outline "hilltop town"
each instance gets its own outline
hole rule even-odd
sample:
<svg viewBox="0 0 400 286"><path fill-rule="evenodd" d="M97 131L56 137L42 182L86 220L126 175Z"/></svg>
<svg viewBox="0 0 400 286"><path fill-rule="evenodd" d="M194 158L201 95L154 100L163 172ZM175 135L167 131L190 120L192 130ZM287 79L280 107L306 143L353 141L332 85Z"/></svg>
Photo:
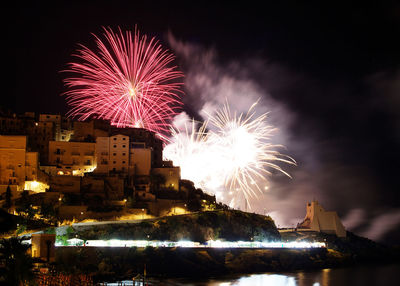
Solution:
<svg viewBox="0 0 400 286"><path fill-rule="evenodd" d="M41 218L46 221L59 223L64 220L77 221L88 219L144 218L150 216L160 216L217 208L215 197L204 194L200 189L196 189L191 181L180 179L180 166L174 166L173 162L163 160L163 141L152 132L141 128L118 128L105 121L99 120L75 121L59 114L36 114L31 111L20 115L13 113L4 113L0 115L0 204L11 213L31 218Z"/></svg>

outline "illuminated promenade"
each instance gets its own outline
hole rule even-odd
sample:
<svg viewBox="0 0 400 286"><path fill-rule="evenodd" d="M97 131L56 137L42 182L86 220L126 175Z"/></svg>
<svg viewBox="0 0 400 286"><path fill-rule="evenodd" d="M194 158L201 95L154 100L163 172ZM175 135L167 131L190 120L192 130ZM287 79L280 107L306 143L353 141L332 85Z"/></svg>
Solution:
<svg viewBox="0 0 400 286"><path fill-rule="evenodd" d="M120 240L116 239L106 240L91 240L71 239L67 241L69 245L63 245L59 243L56 243L55 247L65 246L69 246L106 247L138 247L142 248L150 246L151 247L161 247L172 248L176 247L191 248L250 248L257 249L276 248L299 249L320 248L324 248L326 247L325 243L319 242L263 242L241 241L232 242L228 241L220 241L218 240L214 241L210 240L203 244L196 242L183 240L178 242L168 241L158 241L136 240Z"/></svg>

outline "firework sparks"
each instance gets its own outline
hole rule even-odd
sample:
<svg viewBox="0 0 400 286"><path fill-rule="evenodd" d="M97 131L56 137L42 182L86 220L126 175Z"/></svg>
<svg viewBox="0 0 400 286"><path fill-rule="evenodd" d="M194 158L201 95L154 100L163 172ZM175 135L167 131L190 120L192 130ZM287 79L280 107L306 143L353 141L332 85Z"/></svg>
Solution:
<svg viewBox="0 0 400 286"><path fill-rule="evenodd" d="M257 103L254 103L246 114L241 113L238 116L230 111L228 103L213 116L209 115L209 119L196 130L196 123L192 121L190 129L186 127L183 131L174 130L170 144L166 146L164 153L166 158L173 160L176 164L181 166L182 177L193 181L197 187L201 187L207 192L215 195L221 200L233 206L237 206L243 203L250 207L251 199L257 198L267 187L268 183L268 177L273 169L290 177L288 173L279 166L279 162L295 165L294 159L277 151L284 146L269 143L276 129L270 125L266 124L267 114L256 117L254 109ZM206 131L208 126L212 131Z"/></svg>
<svg viewBox="0 0 400 286"><path fill-rule="evenodd" d="M169 132L171 119L176 115L176 111L182 104L180 100L180 88L182 84L179 80L184 76L174 66L170 66L175 57L167 51L162 49L161 45L153 38L149 39L145 36L140 36L136 29L134 33L130 31L114 33L111 29L104 28L104 41L94 35L98 50L92 50L82 45L75 55L79 61L70 63L67 72L71 72L75 75L65 79L65 83L69 90L65 93L68 103L71 107L69 115L83 121L90 117L108 120L117 127L136 127L145 128L154 132L164 138Z"/></svg>

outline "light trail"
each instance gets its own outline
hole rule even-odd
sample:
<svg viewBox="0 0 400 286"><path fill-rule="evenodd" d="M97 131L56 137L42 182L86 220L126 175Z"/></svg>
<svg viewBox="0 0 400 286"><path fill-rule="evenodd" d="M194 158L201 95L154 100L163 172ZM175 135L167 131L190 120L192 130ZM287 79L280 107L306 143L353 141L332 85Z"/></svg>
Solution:
<svg viewBox="0 0 400 286"><path fill-rule="evenodd" d="M138 30L125 32L120 29L116 32L109 28L104 28L103 37L95 36L96 49L90 49L82 44L75 54L76 61L69 64L68 72L68 76L64 81L68 90L64 93L71 108L68 114L79 120L85 120L92 117L107 120L117 127L135 127L144 128L154 132L164 140L169 133L170 122L182 104L181 100L182 90L181 90L183 74L173 65L174 57L170 52L162 48L155 38L149 38L145 35L141 36Z"/></svg>
<svg viewBox="0 0 400 286"><path fill-rule="evenodd" d="M254 201L258 201L261 194L269 188L268 177L275 173L280 173L290 177L289 173L284 170L281 165L296 165L296 161L289 156L278 152L284 146L272 143L272 138L276 130L267 120L267 113L256 116L255 107L259 102L255 102L246 113L238 114L230 109L228 102L214 115L207 114L208 118L202 123L193 120L185 123L184 128L178 129L172 128L171 132L172 136L163 151L165 159L173 161L176 165L181 167L181 178L193 181L196 187L200 188L208 194L215 195L217 200L227 204L233 208L241 206L251 209L251 205Z"/></svg>

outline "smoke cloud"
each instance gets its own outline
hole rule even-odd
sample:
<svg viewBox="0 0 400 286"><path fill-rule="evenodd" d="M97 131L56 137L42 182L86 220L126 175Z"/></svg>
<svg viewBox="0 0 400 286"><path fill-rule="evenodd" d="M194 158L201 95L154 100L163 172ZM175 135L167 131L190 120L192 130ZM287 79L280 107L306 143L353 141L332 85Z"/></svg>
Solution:
<svg viewBox="0 0 400 286"><path fill-rule="evenodd" d="M293 227L304 218L307 202L315 199L319 201L325 209L337 211L347 229L374 239L381 239L398 225L400 219L398 208L389 213L370 213L367 217L365 209L375 208L380 199L379 190L379 183L370 169L359 163L346 158L346 152L341 151L350 145L357 143L342 136L332 136L327 128L330 122L322 122L314 119L318 116L324 120L337 110L346 115L350 111L342 110L345 106L360 106L357 115L365 116L372 102L366 100L362 105L353 103L354 97L344 96L339 101L336 95L352 92L339 83L332 85L327 84L279 64L255 57L242 59L221 60L215 48L207 48L191 43L182 42L169 33L168 40L185 74L185 112L175 117L175 125L182 126L183 121L193 118L200 120L207 114L212 114L228 100L231 110L245 113L255 101L259 100L256 110L257 114L269 113L268 122L278 128L272 143L286 145L284 153L291 156L298 162L298 167L282 165L282 167L292 175L292 179L277 173L270 177L270 186L260 198L253 201L251 211L272 216L277 224L282 227ZM399 91L397 79L395 84L391 81L387 82L382 75L377 75L373 78L374 88L390 90L389 94ZM318 108L305 113L312 104ZM389 95L388 100L392 101L394 97ZM304 99L299 104L299 98ZM390 222L384 223L388 218Z"/></svg>

